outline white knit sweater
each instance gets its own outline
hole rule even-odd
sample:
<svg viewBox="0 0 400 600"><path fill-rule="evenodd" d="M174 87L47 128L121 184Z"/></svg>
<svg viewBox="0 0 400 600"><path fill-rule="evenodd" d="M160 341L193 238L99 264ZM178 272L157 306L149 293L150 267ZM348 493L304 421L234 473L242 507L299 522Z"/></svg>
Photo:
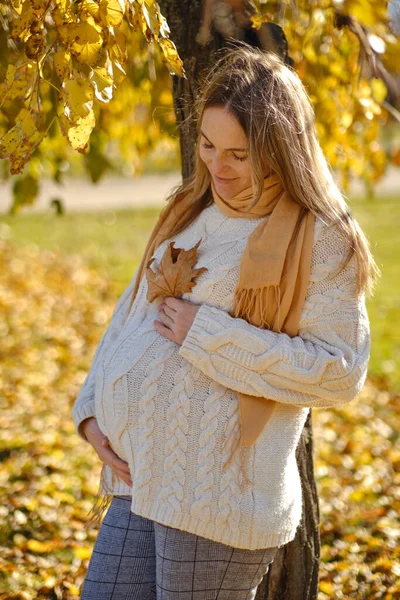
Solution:
<svg viewBox="0 0 400 600"><path fill-rule="evenodd" d="M105 467L107 493L132 495L131 511L147 518L239 548L256 549L285 544L294 538L302 513L302 492L295 452L309 409L339 406L356 397L365 382L370 349L370 330L364 295L359 298L355 295L356 257L337 276L329 277L347 252L347 242L335 225L327 226L321 217L316 217L310 281L297 337L262 329L230 315L239 272L239 263L249 235L262 219L226 217L213 202L185 231L162 243L154 254L152 267L155 271L170 240L175 238L175 247L190 248L201 238L196 267L206 266L208 271L201 274L191 292L182 297L201 306L182 345L170 341L155 330L153 323L161 298L150 303L146 300L147 280L143 277L136 297L128 315L130 296L137 273L117 303L111 322L98 347L89 373L76 400L72 413L77 433L81 420L94 415L116 453L129 464L133 484L132 489L120 480L111 488L111 470ZM239 417L237 392L271 398L278 402L270 420L252 448L247 473L254 486L240 485L238 458L224 473L221 468L230 453L229 445L222 454L223 435L227 419L234 427Z"/></svg>

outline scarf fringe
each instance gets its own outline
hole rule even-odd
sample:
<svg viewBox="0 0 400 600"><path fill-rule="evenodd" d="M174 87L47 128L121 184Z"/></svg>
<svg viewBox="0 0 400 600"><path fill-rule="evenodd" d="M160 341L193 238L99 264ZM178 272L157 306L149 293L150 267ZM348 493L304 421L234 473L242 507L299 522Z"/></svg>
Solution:
<svg viewBox="0 0 400 600"><path fill-rule="evenodd" d="M272 329L277 332L281 332L280 323L281 293L279 284L264 286L257 288L241 288L237 286L234 297L234 305L233 316L243 318L249 322L263 328ZM274 316L271 315L271 294L274 294L274 303L277 307Z"/></svg>
<svg viewBox="0 0 400 600"><path fill-rule="evenodd" d="M103 515L109 507L113 499L114 495L108 490L105 478L105 470L106 466L103 462L100 478L99 488L92 507L88 513L88 519L84 525L84 529L101 526L100 525ZM115 476L114 472L112 470L112 485L114 484ZM105 494L101 491L105 489Z"/></svg>
<svg viewBox="0 0 400 600"><path fill-rule="evenodd" d="M279 284L264 286L257 288L243 288L237 287L234 296L234 305L233 316L243 318L249 322L266 329L272 329L277 332L281 332L280 325L280 318L281 292ZM240 473L242 484L248 484L254 486L254 482L249 479L246 472L248 469L248 462L250 454L249 448L243 447L240 420L231 430L228 435L226 435L235 412L227 422L224 434L221 438L220 443L224 439L222 450L224 452L227 444L231 443L231 449L229 457L225 462L222 469L224 473L239 452L239 457ZM277 307L275 313L271 319L272 293L274 305ZM255 319L253 315L258 315Z"/></svg>

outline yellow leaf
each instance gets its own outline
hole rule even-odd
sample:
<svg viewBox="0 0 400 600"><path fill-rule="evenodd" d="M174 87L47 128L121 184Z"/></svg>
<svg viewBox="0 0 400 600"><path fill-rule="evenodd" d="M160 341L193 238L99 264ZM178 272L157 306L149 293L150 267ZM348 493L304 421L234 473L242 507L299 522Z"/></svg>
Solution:
<svg viewBox="0 0 400 600"><path fill-rule="evenodd" d="M59 544L55 542L51 541L44 541L44 542L37 540L33 539L29 539L27 543L27 548L32 551L38 553L43 553L52 552Z"/></svg>
<svg viewBox="0 0 400 600"><path fill-rule="evenodd" d="M123 18L124 12L124 5L117 0L101 0L100 7L100 13L103 23L107 26L114 26L118 27L121 23Z"/></svg>
<svg viewBox="0 0 400 600"><path fill-rule="evenodd" d="M183 67L183 63L179 56L175 45L170 39L166 38L160 38L158 41L162 51L165 59L166 65L170 73L182 76L184 76L185 72Z"/></svg>
<svg viewBox="0 0 400 600"><path fill-rule="evenodd" d="M80 62L93 66L96 65L103 42L101 34L101 27L95 23L93 17L88 16L86 21L78 23L67 23L60 26L59 29L60 35L63 41Z"/></svg>
<svg viewBox="0 0 400 600"><path fill-rule="evenodd" d="M126 42L126 38L123 32L118 28L114 36L110 36L109 51L109 58L111 61L113 77L116 87L125 79L126 73L122 65L126 63L127 57Z"/></svg>
<svg viewBox="0 0 400 600"><path fill-rule="evenodd" d="M16 123L0 140L0 158L4 158L10 156L20 146L24 139L29 138L37 131L36 126L30 113L26 109L22 109L16 118Z"/></svg>
<svg viewBox="0 0 400 600"><path fill-rule="evenodd" d="M77 116L82 117L86 116L92 109L93 103L93 88L89 80L81 78L75 78L64 81L62 86L63 90L63 97L66 109L65 113L67 117L72 118L74 117L70 115L71 111Z"/></svg>
<svg viewBox="0 0 400 600"><path fill-rule="evenodd" d="M56 52L53 56L53 65L56 72L59 78L63 80L67 78L71 71L71 53L65 50L61 50Z"/></svg>
<svg viewBox="0 0 400 600"><path fill-rule="evenodd" d="M83 559L81 560L89 559L92 553L92 549L88 547L85 547L77 546L73 548L74 555L78 558Z"/></svg>
<svg viewBox="0 0 400 600"><path fill-rule="evenodd" d="M77 596L79 596L80 590L80 588L79 588L74 584L64 580L63 583L63 584L66 588L70 590L71 593Z"/></svg>
<svg viewBox="0 0 400 600"><path fill-rule="evenodd" d="M387 93L387 88L385 84L381 79L373 78L370 83L371 85L372 90L372 94L375 100L379 103L383 102L385 100Z"/></svg>
<svg viewBox="0 0 400 600"><path fill-rule="evenodd" d="M113 92L113 79L104 67L97 67L91 71L90 75L90 79L93 83L96 97L103 102L108 102L112 98Z"/></svg>
<svg viewBox="0 0 400 600"><path fill-rule="evenodd" d="M99 4L93 0L83 0L80 5L80 8L81 12L85 12L90 15L95 19L98 19L100 11L99 8Z"/></svg>
<svg viewBox="0 0 400 600"><path fill-rule="evenodd" d="M56 6L52 12L52 18L53 18L63 43L67 43L68 34L67 30L64 26L67 24L71 24L75 23L74 15L71 13L69 0L56 0Z"/></svg>
<svg viewBox="0 0 400 600"><path fill-rule="evenodd" d="M16 151L9 156L10 164L10 174L17 174L22 172L25 165L31 158L31 156L36 148L37 148L43 139L45 135L45 131L36 131L31 137L23 139L20 146L18 147Z"/></svg>
<svg viewBox="0 0 400 600"><path fill-rule="evenodd" d="M16 66L12 65L8 65L7 69L6 78L6 84L8 90L12 85L16 74L17 68Z"/></svg>
<svg viewBox="0 0 400 600"><path fill-rule="evenodd" d="M23 4L23 0L11 0L11 4L14 11L19 15L21 14Z"/></svg>
<svg viewBox="0 0 400 600"><path fill-rule="evenodd" d="M31 26L36 17L31 4L30 0L25 0L20 15L12 21L11 28L11 37L14 38L24 39L25 35L29 32Z"/></svg>
<svg viewBox="0 0 400 600"><path fill-rule="evenodd" d="M92 110L84 117L79 117L77 121L69 128L67 136L72 146L75 150L84 151L86 150L88 141L93 130L95 126L95 116Z"/></svg>
<svg viewBox="0 0 400 600"><path fill-rule="evenodd" d="M333 597L334 589L332 585L332 583L325 581L320 581L319 586L320 591L328 595L330 596L328 597Z"/></svg>
<svg viewBox="0 0 400 600"><path fill-rule="evenodd" d="M17 69L12 65L9 65L7 70L6 81L0 88L0 102L2 103L4 99L11 100L18 98L24 99L31 94L33 85L34 85L37 72L37 66L29 63Z"/></svg>

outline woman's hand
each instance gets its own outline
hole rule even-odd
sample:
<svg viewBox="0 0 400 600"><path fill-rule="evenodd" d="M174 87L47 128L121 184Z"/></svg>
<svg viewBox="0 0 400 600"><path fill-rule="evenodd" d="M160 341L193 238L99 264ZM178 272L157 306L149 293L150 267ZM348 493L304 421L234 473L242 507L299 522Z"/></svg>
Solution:
<svg viewBox="0 0 400 600"><path fill-rule="evenodd" d="M165 337L181 345L192 324L196 314L200 306L185 300L173 297L164 297L159 306L158 310L160 321L154 320L155 329Z"/></svg>
<svg viewBox="0 0 400 600"><path fill-rule="evenodd" d="M119 458L117 454L110 448L108 438L103 434L98 425L96 417L91 417L82 421L81 428L88 441L92 445L101 461L110 467L117 477L125 482L128 486L132 487L132 483L128 463Z"/></svg>

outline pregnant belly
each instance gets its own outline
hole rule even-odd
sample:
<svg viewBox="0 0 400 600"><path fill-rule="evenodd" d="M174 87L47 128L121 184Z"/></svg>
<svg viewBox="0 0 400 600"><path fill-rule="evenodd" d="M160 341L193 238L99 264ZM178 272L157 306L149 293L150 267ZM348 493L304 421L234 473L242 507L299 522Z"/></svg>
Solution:
<svg viewBox="0 0 400 600"><path fill-rule="evenodd" d="M99 380L98 411L103 421L106 433L117 454L124 454L121 439L128 427L139 427L144 413L149 416L149 411L163 385L163 377L177 366L169 362L170 358L179 357L179 364L182 360L178 353L179 346L154 331L151 344L143 351L143 346L138 353L132 352L130 358L126 357L123 365L116 376L115 370L107 369L103 372L103 386Z"/></svg>

